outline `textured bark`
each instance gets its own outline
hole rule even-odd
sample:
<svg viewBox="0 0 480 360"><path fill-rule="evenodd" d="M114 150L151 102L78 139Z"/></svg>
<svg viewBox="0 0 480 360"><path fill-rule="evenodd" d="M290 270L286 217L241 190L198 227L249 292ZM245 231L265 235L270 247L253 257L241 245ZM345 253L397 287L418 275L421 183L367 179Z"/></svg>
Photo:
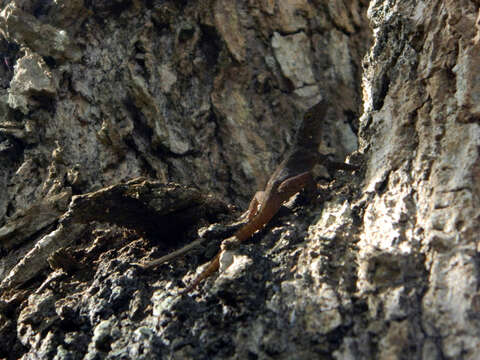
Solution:
<svg viewBox="0 0 480 360"><path fill-rule="evenodd" d="M415 1L225 0L191 1L135 0L51 1L4 1L0 14L0 260L0 358L137 359L165 358L186 359L480 359L478 240L480 232L480 88L479 1ZM265 229L237 249L222 252L219 271L188 296L177 295L196 276L194 272L217 252L219 242L233 231L225 222L198 230L198 226L213 223L223 213L231 220L234 216L219 198L242 207L265 182L294 139L294 133L306 108L325 98L333 104L323 125L320 152L333 154L339 162L353 151L350 161L362 167L353 174L318 169L320 197L309 203L292 200ZM197 239L197 231L207 245L156 269L143 270L132 264L155 259Z"/></svg>

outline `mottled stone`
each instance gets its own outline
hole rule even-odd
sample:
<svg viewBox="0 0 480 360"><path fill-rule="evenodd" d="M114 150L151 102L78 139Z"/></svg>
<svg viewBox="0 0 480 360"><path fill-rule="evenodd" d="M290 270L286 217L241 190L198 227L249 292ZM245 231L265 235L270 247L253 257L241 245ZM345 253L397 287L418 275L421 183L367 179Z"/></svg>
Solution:
<svg viewBox="0 0 480 360"><path fill-rule="evenodd" d="M278 26L278 30L284 33L292 33L297 32L300 30L305 30L308 25L308 19L313 16L313 9L307 0L276 0L277 12L274 18Z"/></svg>
<svg viewBox="0 0 480 360"><path fill-rule="evenodd" d="M46 98L53 98L56 94L56 89L53 81L52 74L42 58L37 54L26 51L26 54L19 60L15 66L15 73L10 85L8 103L11 108L21 110L25 115L33 108L43 105L41 100L34 99L34 96L43 96Z"/></svg>
<svg viewBox="0 0 480 360"><path fill-rule="evenodd" d="M230 254L229 250L222 253L220 260L220 266L219 271L221 272L221 276L219 278L220 281L230 281L240 276L242 272L243 272L253 264L253 260L246 256Z"/></svg>
<svg viewBox="0 0 480 360"><path fill-rule="evenodd" d="M240 19L236 8L238 3L227 0L216 0L213 7L215 24L219 31L229 50L235 59L240 62L244 61L246 56L246 41L240 21Z"/></svg>
<svg viewBox="0 0 480 360"><path fill-rule="evenodd" d="M456 91L455 96L459 107L462 107L464 110L461 114L458 120L462 122L467 122L480 118L480 75L477 73L480 66L480 45L477 38L477 41L471 46L462 50L457 62L452 70L456 75Z"/></svg>
<svg viewBox="0 0 480 360"><path fill-rule="evenodd" d="M43 56L50 56L61 62L69 60L73 61L77 61L81 58L81 53L79 49L72 41L70 37L65 30L54 27L48 24L43 24L30 14L23 11L13 2L7 5L0 14L0 30L8 40L28 47Z"/></svg>
<svg viewBox="0 0 480 360"><path fill-rule="evenodd" d="M344 231L349 231L349 229L344 227L352 226L352 219L351 206L348 202L336 203L329 202L325 204L326 211L322 212L322 217L311 228L311 233L313 237L320 237L333 240Z"/></svg>
<svg viewBox="0 0 480 360"><path fill-rule="evenodd" d="M0 247L4 249L10 249L19 245L27 240L32 235L55 222L66 210L71 197L71 190L65 191L59 194L53 195L45 198L30 207L25 211L19 212L12 216L4 226L0 228Z"/></svg>
<svg viewBox="0 0 480 360"><path fill-rule="evenodd" d="M334 330L342 324L342 317L338 309L339 305L337 294L326 284L321 284L315 295L309 293L304 289L298 288L298 283L287 281L282 283L282 292L281 297L282 307L286 307L288 312L286 316L290 318L297 326L302 326L306 333L312 333L326 334ZM293 299L301 299L299 302Z"/></svg>
<svg viewBox="0 0 480 360"><path fill-rule="evenodd" d="M402 320L385 332L386 327L381 323L380 341L383 358L400 358L405 355L403 347L395 347L394 342L412 344L413 337L416 345L410 349L410 357L457 359L476 359L479 355L478 325L472 320L473 306L471 300L476 294L476 283L479 276L474 258L477 250L480 210L478 206L478 175L480 127L472 120L478 117L475 98L476 89L477 43L474 39L478 10L474 4L466 1L448 2L440 7L431 4L406 2L394 4L388 1L371 1L369 13L375 32L375 42L365 62L364 89L366 111L361 121L362 147L369 155L364 188L368 198L363 218L364 228L360 237L358 290L366 294L373 290L384 289L383 299L370 295L373 313L380 318ZM423 297L414 296L414 288L425 290Z"/></svg>
<svg viewBox="0 0 480 360"><path fill-rule="evenodd" d="M169 65L164 64L158 67L158 69L162 88L164 92L168 93L171 91L172 87L176 82L177 81L177 77L173 71L171 69Z"/></svg>
<svg viewBox="0 0 480 360"><path fill-rule="evenodd" d="M275 32L272 38L272 46L276 58L281 68L283 75L289 79L293 84L295 88L299 88L315 83L315 78L312 69L310 49L310 39L302 32L292 35L283 36L276 32Z"/></svg>
<svg viewBox="0 0 480 360"><path fill-rule="evenodd" d="M359 21L358 13L355 12L355 7L350 8L346 5L344 0L337 1L332 1L328 2L329 11L335 24L342 29L347 32L352 33L354 32L354 27L355 21Z"/></svg>

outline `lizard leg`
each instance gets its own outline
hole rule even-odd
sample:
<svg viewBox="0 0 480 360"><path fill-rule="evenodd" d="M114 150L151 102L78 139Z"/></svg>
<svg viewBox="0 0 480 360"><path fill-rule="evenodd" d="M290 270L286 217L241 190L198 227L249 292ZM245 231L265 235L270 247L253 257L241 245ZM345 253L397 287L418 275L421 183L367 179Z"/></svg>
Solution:
<svg viewBox="0 0 480 360"><path fill-rule="evenodd" d="M310 171L308 171L289 178L283 181L278 187L278 192L285 192L292 195L300 191L309 183L313 182L312 176Z"/></svg>
<svg viewBox="0 0 480 360"><path fill-rule="evenodd" d="M184 294L188 293L197 287L197 285L201 283L203 280L207 278L218 270L219 266L219 261L221 253L220 251L215 257L207 266L203 271L203 272L198 275L192 283L185 288L182 292L182 294Z"/></svg>
<svg viewBox="0 0 480 360"><path fill-rule="evenodd" d="M309 176L304 180L306 180L304 188L304 191L308 199L314 199L318 192L317 184L314 179L311 173L309 173Z"/></svg>
<svg viewBox="0 0 480 360"><path fill-rule="evenodd" d="M353 171L358 170L358 167L357 166L346 163L331 161L329 160L326 166L329 170L331 169L342 170Z"/></svg>
<svg viewBox="0 0 480 360"><path fill-rule="evenodd" d="M303 188L303 195L301 192L301 197L302 201L310 202L313 198L314 200L318 194L318 190L317 185L313 177L311 172L307 172L286 180L287 182L286 184L282 183L278 189L285 191L287 187L291 195L301 191Z"/></svg>
<svg viewBox="0 0 480 360"><path fill-rule="evenodd" d="M231 237L226 239L222 241L221 246L220 244L221 251L231 250L237 248L240 243L241 243L237 237L233 236Z"/></svg>
<svg viewBox="0 0 480 360"><path fill-rule="evenodd" d="M359 169L359 167L358 166L342 162L338 162L330 160L330 158L326 155L322 154L318 154L318 159L321 164L325 166L328 170L328 171L333 170L339 170L354 171Z"/></svg>
<svg viewBox="0 0 480 360"><path fill-rule="evenodd" d="M317 186L317 184L314 179L312 175L308 180L304 188L304 193L300 195L302 195L302 201L304 201L307 203L317 204L319 205L323 203L326 199L328 194L327 194Z"/></svg>
<svg viewBox="0 0 480 360"><path fill-rule="evenodd" d="M247 219L250 220L257 214L259 205L260 205L260 207L263 202L264 195L264 191L260 191L256 192L249 205L249 207L247 211Z"/></svg>

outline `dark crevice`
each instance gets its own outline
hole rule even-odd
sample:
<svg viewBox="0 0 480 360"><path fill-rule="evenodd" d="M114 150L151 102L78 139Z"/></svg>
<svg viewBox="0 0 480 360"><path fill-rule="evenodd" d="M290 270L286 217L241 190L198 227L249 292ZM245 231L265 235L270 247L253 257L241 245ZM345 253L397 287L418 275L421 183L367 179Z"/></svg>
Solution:
<svg viewBox="0 0 480 360"><path fill-rule="evenodd" d="M179 43L184 43L188 41L194 37L196 30L194 27L185 27L181 28L178 34L177 39Z"/></svg>
<svg viewBox="0 0 480 360"><path fill-rule="evenodd" d="M1 87L6 89L10 87L10 81L12 80L14 73L14 67L16 63L19 53L20 48L18 44L14 43L10 43L4 39L0 39L0 60L1 64L0 67Z"/></svg>
<svg viewBox="0 0 480 360"><path fill-rule="evenodd" d="M354 112L350 110L347 110L343 112L347 123L354 134L358 137L359 125L359 116Z"/></svg>
<svg viewBox="0 0 480 360"><path fill-rule="evenodd" d="M44 56L43 59L47 65L48 67L52 68L56 68L57 64L55 59L53 57L49 56Z"/></svg>
<svg viewBox="0 0 480 360"><path fill-rule="evenodd" d="M215 28L210 26L200 25L201 35L198 46L204 55L208 65L211 67L215 67L218 62L218 58L222 47L220 38Z"/></svg>
<svg viewBox="0 0 480 360"><path fill-rule="evenodd" d="M52 6L52 0L41 0L36 2L35 6L33 9L33 15L38 19L46 18L48 15Z"/></svg>
<svg viewBox="0 0 480 360"><path fill-rule="evenodd" d="M6 162L12 163L16 163L23 154L26 148L23 142L16 138L10 135L5 135L0 132L0 164L6 167Z"/></svg>
<svg viewBox="0 0 480 360"><path fill-rule="evenodd" d="M38 104L39 107L47 111L52 115L54 115L56 111L56 103L55 98L53 98L50 94L43 92L37 91L33 92L32 90L30 97L34 102Z"/></svg>
<svg viewBox="0 0 480 360"><path fill-rule="evenodd" d="M226 171L225 171L227 179L224 180L224 183L229 184L226 189L226 197L231 200L239 198L239 193L235 192L232 186L233 182L232 171L230 164L226 159L224 155L225 153L225 149L224 138L221 133L219 122L217 115L213 110L209 116L209 120L215 124L214 133L214 138L218 144L220 158L222 163L225 164Z"/></svg>
<svg viewBox="0 0 480 360"><path fill-rule="evenodd" d="M169 148L164 145L160 144L156 144L155 148L152 148L152 153L163 159L168 158L181 158L190 157L197 158L202 156L202 155L201 151L195 149L191 149L186 151L182 153L181 154L172 152Z"/></svg>
<svg viewBox="0 0 480 360"><path fill-rule="evenodd" d="M103 24L107 17L117 17L132 6L132 0L85 0L85 7L93 11L96 19L98 23Z"/></svg>
<svg viewBox="0 0 480 360"><path fill-rule="evenodd" d="M382 108L384 103L385 98L388 92L390 84L390 79L385 73L381 78L379 86L377 88L379 89L377 93L373 97L373 110L378 110Z"/></svg>
<svg viewBox="0 0 480 360"><path fill-rule="evenodd" d="M126 136L124 140L126 145L131 149L132 149L139 159L142 159L145 170L149 177L156 178L156 170L151 166L149 162L144 155L145 149L141 148L140 147L136 138L145 139L145 143L151 144L152 140L153 132L149 127L144 124L143 115L134 103L131 98L128 98L123 101L123 104L132 117L135 126L132 135Z"/></svg>
<svg viewBox="0 0 480 360"><path fill-rule="evenodd" d="M302 28L295 31L289 32L282 31L281 29L277 29L277 33L284 37L286 36L295 35L300 33L304 33L308 30L304 28Z"/></svg>
<svg viewBox="0 0 480 360"><path fill-rule="evenodd" d="M388 172L382 182L378 183L376 186L376 190L378 194L379 195L380 195L384 194L388 187L390 172Z"/></svg>
<svg viewBox="0 0 480 360"><path fill-rule="evenodd" d="M135 46L135 50L133 55L134 61L138 64L140 69L141 69L141 74L147 81L150 77L150 74L147 67L146 68L145 57L146 51L144 45L139 41L137 41L134 46Z"/></svg>
<svg viewBox="0 0 480 360"><path fill-rule="evenodd" d="M142 151L139 149L133 137L131 136L127 136L124 140L128 148L132 149L135 154L138 158L142 160L143 167L142 165L142 167L145 172L146 176L153 179L157 178L157 174L156 171L145 158Z"/></svg>
<svg viewBox="0 0 480 360"><path fill-rule="evenodd" d="M123 104L132 117L135 127L135 132L139 133L140 136L147 139L148 143L151 143L153 133L152 129L145 124L144 117L142 113L131 98L128 98L123 101Z"/></svg>
<svg viewBox="0 0 480 360"><path fill-rule="evenodd" d="M156 1L152 0L143 0L145 4L145 7L148 9L152 9L154 5L154 2Z"/></svg>
<svg viewBox="0 0 480 360"><path fill-rule="evenodd" d="M139 108L135 105L131 98L124 100L124 105L128 111L132 116L135 126L134 133L139 134L141 138L145 139L147 144L152 144L154 134L152 129L146 122L142 113ZM172 151L167 147L162 144L156 143L155 146L151 146L149 150L151 153L157 156L162 159L173 158L198 157L201 156L201 152L197 150L192 149L180 154Z"/></svg>

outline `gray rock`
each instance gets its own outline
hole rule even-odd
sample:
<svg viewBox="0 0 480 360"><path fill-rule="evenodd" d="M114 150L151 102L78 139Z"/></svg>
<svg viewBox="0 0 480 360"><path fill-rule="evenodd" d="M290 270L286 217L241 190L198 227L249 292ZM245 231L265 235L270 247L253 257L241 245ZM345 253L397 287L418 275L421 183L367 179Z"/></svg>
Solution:
<svg viewBox="0 0 480 360"><path fill-rule="evenodd" d="M56 94L56 90L51 73L42 58L37 54L25 49L25 55L16 62L14 76L10 84L8 103L11 108L20 110L25 114L27 114L36 107L42 106L41 102L46 100L54 98Z"/></svg>
<svg viewBox="0 0 480 360"><path fill-rule="evenodd" d="M48 24L43 24L30 14L23 11L15 2L11 2L4 8L0 14L0 30L4 35L8 39L12 42L28 47L37 53L43 56L50 56L59 62L70 61L77 61L81 58L81 53L78 47L73 43L65 30L54 27Z"/></svg>
<svg viewBox="0 0 480 360"><path fill-rule="evenodd" d="M315 84L315 78L312 69L309 38L302 32L291 35L283 36L276 32L275 32L272 38L272 46L277 60L280 65L283 75L289 79L294 84L295 88L299 88L310 85Z"/></svg>

